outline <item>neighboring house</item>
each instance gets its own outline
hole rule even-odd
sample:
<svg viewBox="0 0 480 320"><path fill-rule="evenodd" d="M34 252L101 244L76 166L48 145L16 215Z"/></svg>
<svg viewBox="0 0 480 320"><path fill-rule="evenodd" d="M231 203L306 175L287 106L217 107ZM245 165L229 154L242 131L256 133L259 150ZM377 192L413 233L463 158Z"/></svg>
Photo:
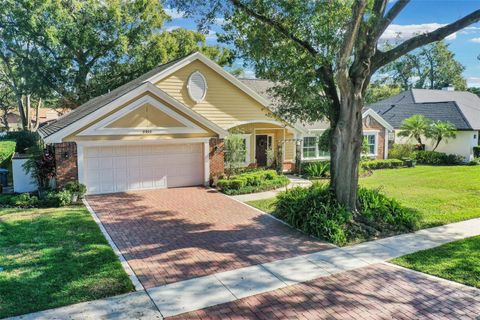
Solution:
<svg viewBox="0 0 480 320"><path fill-rule="evenodd" d="M473 158L473 147L479 145L480 115L480 98L473 93L447 90L438 90L412 89L371 105L368 107L374 110L394 128L394 134L391 138L394 143L416 143L398 135L401 124L405 119L417 114L423 115L432 120L448 121L457 127L456 138L441 142L436 151L461 155L468 161ZM433 146L432 142L424 138L426 150L432 150Z"/></svg>
<svg viewBox="0 0 480 320"><path fill-rule="evenodd" d="M249 83L240 81L201 53L196 53L160 66L132 81L102 96L92 99L69 113L38 129L45 143L53 145L56 159L57 185L61 186L69 181L77 179L86 185L89 194L207 184L224 172L224 139L232 130L244 133L246 153L245 165L266 166L268 149L282 150L282 162L286 171L293 170L298 148L307 159L322 158L312 140L324 127L293 125L272 113L270 99L253 88ZM365 124L371 127L371 155L384 157L382 135L381 118L372 111L365 115Z"/></svg>

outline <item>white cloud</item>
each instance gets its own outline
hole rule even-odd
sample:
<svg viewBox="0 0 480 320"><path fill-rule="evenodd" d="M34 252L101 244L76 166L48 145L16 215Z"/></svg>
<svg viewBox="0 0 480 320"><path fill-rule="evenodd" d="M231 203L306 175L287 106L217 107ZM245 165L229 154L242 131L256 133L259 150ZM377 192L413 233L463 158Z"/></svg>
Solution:
<svg viewBox="0 0 480 320"><path fill-rule="evenodd" d="M419 24L405 25L391 24L385 31L381 36L381 40L388 41L404 41L413 37L419 34L426 33L433 31L445 25L444 24L434 23L428 23L424 24ZM456 38L456 32L445 39L452 40Z"/></svg>
<svg viewBox="0 0 480 320"><path fill-rule="evenodd" d="M181 26L170 26L165 29L165 30L170 32L171 31L182 28Z"/></svg>
<svg viewBox="0 0 480 320"><path fill-rule="evenodd" d="M166 14L170 16L172 19L176 19L183 18L185 16L185 12L181 11L176 10L178 9L169 8L165 8L164 10Z"/></svg>
<svg viewBox="0 0 480 320"><path fill-rule="evenodd" d="M475 43L480 43L480 37L475 37L477 38L473 38L468 41Z"/></svg>
<svg viewBox="0 0 480 320"><path fill-rule="evenodd" d="M480 87L480 77L468 77L467 79L467 83L468 87Z"/></svg>
<svg viewBox="0 0 480 320"><path fill-rule="evenodd" d="M458 33L463 34L475 34L480 33L480 27L470 26L468 27L467 27L458 32Z"/></svg>

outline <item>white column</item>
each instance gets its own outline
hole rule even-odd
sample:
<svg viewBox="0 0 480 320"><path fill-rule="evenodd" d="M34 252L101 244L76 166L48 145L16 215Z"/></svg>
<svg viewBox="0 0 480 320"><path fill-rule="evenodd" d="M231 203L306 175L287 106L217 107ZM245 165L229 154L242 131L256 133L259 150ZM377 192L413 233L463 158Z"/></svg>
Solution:
<svg viewBox="0 0 480 320"><path fill-rule="evenodd" d="M205 186L209 187L210 173L210 166L209 161L210 163L209 156L209 142L204 142L204 152L203 150L204 156L204 182Z"/></svg>

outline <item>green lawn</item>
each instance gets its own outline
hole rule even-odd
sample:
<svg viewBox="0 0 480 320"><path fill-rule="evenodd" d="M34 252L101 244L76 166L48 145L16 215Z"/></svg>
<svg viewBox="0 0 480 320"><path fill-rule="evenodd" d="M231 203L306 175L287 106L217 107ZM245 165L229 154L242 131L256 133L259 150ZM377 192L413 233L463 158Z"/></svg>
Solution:
<svg viewBox="0 0 480 320"><path fill-rule="evenodd" d="M406 206L417 210L421 216L420 228L424 228L474 218L480 216L480 166L419 166L414 168L375 170L371 176L361 179L360 185L370 188L381 188L387 195L396 199ZM248 202L252 206L269 213L274 210L274 199L266 199Z"/></svg>
<svg viewBox="0 0 480 320"><path fill-rule="evenodd" d="M4 269L0 273L0 318L32 312L133 291L133 286L117 258L88 212L81 206L55 209L0 209L0 268Z"/></svg>
<svg viewBox="0 0 480 320"><path fill-rule="evenodd" d="M395 264L436 276L479 288L480 288L480 236L478 236L446 244L439 247L423 251L421 251L398 258L391 261Z"/></svg>
<svg viewBox="0 0 480 320"><path fill-rule="evenodd" d="M468 219L480 216L480 166L452 166L446 167L438 166L419 166L415 168L394 169L376 170L371 176L361 179L361 185L371 188L380 188L388 195L398 200L406 206L418 210L422 217L421 228L444 224Z"/></svg>

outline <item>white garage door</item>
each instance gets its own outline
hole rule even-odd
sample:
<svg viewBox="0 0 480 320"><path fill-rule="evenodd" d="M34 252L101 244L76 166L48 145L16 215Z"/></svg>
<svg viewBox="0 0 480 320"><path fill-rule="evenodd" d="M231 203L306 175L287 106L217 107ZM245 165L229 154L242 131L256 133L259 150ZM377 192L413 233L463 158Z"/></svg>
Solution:
<svg viewBox="0 0 480 320"><path fill-rule="evenodd" d="M84 164L85 180L89 194L120 192L135 190L201 185L204 181L203 143L190 144L146 145L87 147L84 151Z"/></svg>

